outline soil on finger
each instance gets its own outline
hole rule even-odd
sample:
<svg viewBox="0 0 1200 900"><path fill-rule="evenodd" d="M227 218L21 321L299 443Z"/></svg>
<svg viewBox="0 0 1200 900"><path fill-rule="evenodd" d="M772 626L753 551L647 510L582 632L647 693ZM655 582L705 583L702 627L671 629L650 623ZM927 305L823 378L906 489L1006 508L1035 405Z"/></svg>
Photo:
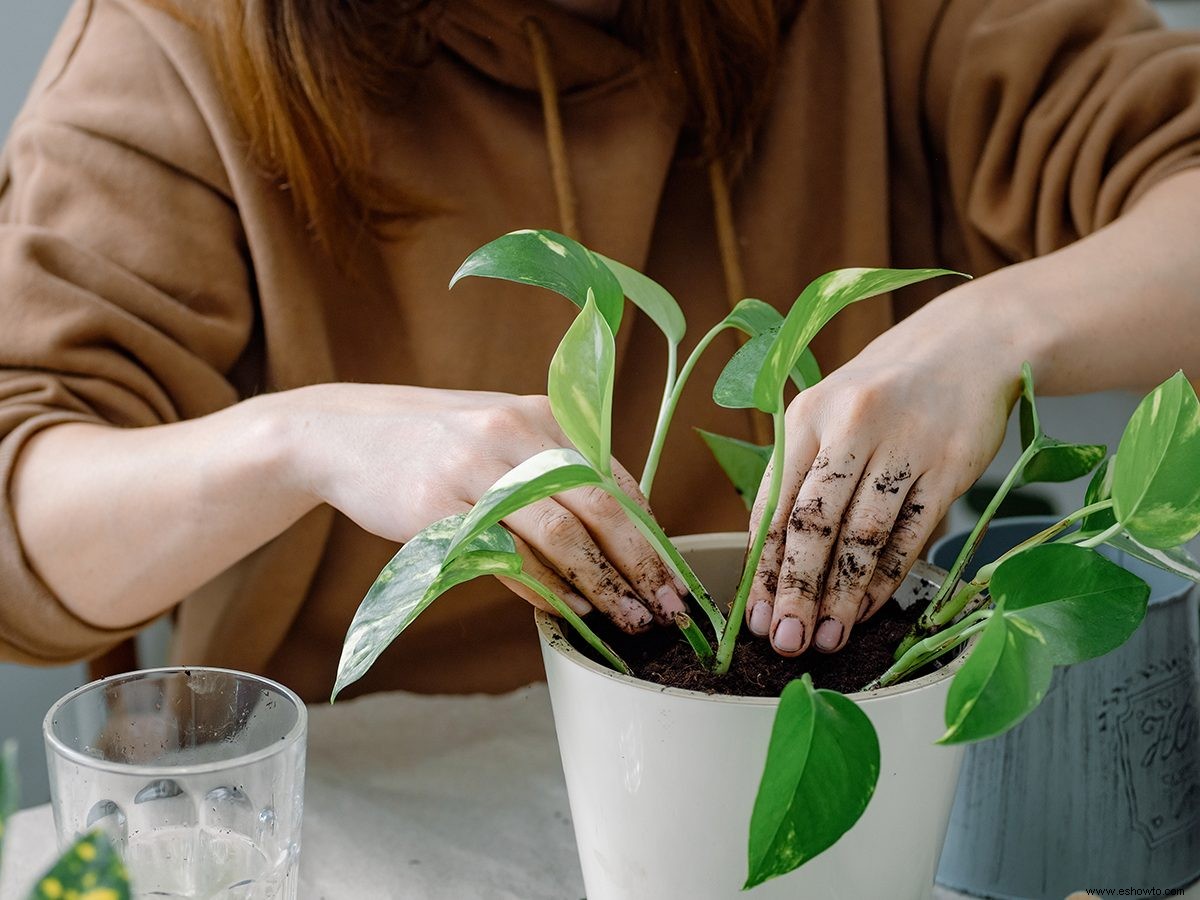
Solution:
<svg viewBox="0 0 1200 900"><path fill-rule="evenodd" d="M815 686L845 693L856 692L891 666L894 651L919 617L925 605L917 602L904 611L897 602L888 602L872 619L856 625L846 646L838 653L828 654L810 650L795 659L778 656L766 639L755 636L743 627L728 674L718 676L702 667L678 629L661 627L635 637L624 633L596 614L588 615L588 625L628 663L636 677L661 685L716 694L755 697L778 697L789 682L808 672ZM689 602L691 615L712 641L712 629L704 613ZM591 658L600 661L588 645L567 628L572 645Z"/></svg>

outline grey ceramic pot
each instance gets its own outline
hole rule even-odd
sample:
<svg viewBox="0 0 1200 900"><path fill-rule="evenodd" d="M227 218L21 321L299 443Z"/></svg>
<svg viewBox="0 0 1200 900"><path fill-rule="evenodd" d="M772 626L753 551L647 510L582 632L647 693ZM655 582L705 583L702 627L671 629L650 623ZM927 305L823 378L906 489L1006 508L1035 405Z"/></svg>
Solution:
<svg viewBox="0 0 1200 900"><path fill-rule="evenodd" d="M1005 736L970 747L964 763L936 880L947 887L983 897L1057 900L1085 887L1134 887L1153 897L1200 879L1200 614L1197 592L1190 582L1106 548L1102 552L1147 581L1152 589L1146 621L1124 646L1101 658L1058 670L1043 704ZM1000 519L991 526L976 558L982 565L1055 521L1050 517ZM962 532L936 543L929 557L934 564L948 569L966 537Z"/></svg>

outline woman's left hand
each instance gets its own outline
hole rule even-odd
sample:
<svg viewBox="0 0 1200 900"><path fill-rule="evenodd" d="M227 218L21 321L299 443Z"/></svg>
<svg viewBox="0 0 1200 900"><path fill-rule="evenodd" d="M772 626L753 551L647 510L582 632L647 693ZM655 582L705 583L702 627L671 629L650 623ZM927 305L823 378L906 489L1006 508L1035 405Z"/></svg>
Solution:
<svg viewBox="0 0 1200 900"><path fill-rule="evenodd" d="M1003 329L989 324L1003 304L988 301L986 279L950 291L880 336L849 362L795 398L788 408L782 493L747 604L747 623L753 634L769 637L778 654L795 657L811 646L829 653L843 648L855 624L871 616L892 596L952 502L978 478L998 450L1019 383L1022 354ZM751 516L751 534L761 520L769 471Z"/></svg>

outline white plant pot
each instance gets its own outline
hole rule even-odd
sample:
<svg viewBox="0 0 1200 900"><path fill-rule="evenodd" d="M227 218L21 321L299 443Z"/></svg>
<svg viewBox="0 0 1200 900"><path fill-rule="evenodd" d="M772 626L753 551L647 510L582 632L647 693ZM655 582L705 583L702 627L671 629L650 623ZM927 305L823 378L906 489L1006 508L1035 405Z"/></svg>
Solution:
<svg viewBox="0 0 1200 900"><path fill-rule="evenodd" d="M539 612L537 621L588 900L725 900L739 896L747 873L748 827L778 699L729 697L664 687L615 673L586 658L567 641L557 619ZM943 709L951 675L961 664L964 655L930 676L866 695L854 694L879 734L882 772L872 802L858 823L834 846L798 870L751 890L749 897L795 900L928 900L952 804L963 749L933 745L944 731ZM718 601L730 602L744 557L745 535L739 533L689 536L675 542ZM943 572L920 562L896 595L906 605L932 595Z"/></svg>

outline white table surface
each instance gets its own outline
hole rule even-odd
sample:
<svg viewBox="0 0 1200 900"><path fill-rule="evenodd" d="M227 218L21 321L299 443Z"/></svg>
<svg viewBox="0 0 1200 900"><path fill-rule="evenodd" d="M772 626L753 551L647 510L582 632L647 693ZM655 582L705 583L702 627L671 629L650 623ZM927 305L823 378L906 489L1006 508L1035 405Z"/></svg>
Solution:
<svg viewBox="0 0 1200 900"><path fill-rule="evenodd" d="M349 702L311 707L299 897L303 900L441 900L578 900L584 895L546 687L538 684L504 696L434 697L396 693L375 695ZM9 823L0 880L0 900L20 900L55 855L52 819L48 805L19 812ZM947 900L958 895L937 889L934 900ZM1187 891L1187 900L1200 900L1200 886Z"/></svg>

